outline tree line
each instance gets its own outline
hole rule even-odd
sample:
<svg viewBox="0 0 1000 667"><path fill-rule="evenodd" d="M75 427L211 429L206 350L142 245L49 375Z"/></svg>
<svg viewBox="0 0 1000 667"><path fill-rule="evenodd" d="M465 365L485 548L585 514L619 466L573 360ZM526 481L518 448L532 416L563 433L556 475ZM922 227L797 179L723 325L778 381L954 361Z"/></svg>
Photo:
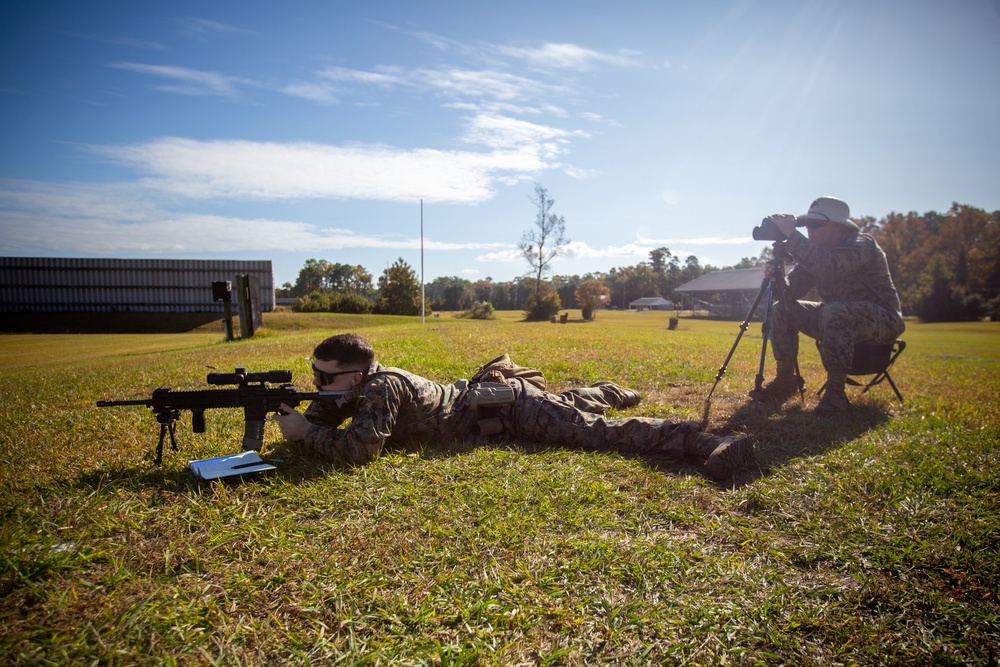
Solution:
<svg viewBox="0 0 1000 667"><path fill-rule="evenodd" d="M553 297L558 304L556 309L626 307L630 301L646 296L670 296L676 287L716 268L710 265L701 265L695 255L688 256L683 263L667 248L651 250L649 261L604 272L579 275L556 275L542 281L535 275L519 277L509 281L495 281L491 278L472 281L458 277L438 277L424 286L424 299L429 311L468 311L478 304L489 304L496 310L528 310L538 295L539 281L541 298ZM296 283L286 283L275 293L278 298L296 298L295 310L416 315L420 313L420 282L416 272L400 257L380 275L376 288L372 275L361 266L332 263L322 259L308 259L300 271ZM732 269L758 265L760 259L744 259Z"/></svg>
<svg viewBox="0 0 1000 667"><path fill-rule="evenodd" d="M906 315L917 315L924 321L968 320L986 317L1000 320L1000 211L990 212L956 203L945 213L892 213L880 219L865 217L857 221L862 230L873 235L883 248ZM650 251L648 261L581 275L556 275L544 280L538 264L532 263L532 274L509 281L480 280L472 281L458 277L439 277L423 286L427 312L448 311L488 316L493 310L522 310L528 317L569 308L582 308L586 317L594 317L600 308L615 307L624 309L636 298L655 296L673 298L677 287L707 272L722 269L738 269L762 266L771 256L771 246L765 245L757 257L745 257L735 265L722 267L701 264L693 254L681 259L664 246ZM373 275L362 267L311 259L304 264L295 283L285 283L275 296L296 298L295 310L419 315L421 302L419 276L401 257L373 283ZM547 309L538 311L540 300Z"/></svg>

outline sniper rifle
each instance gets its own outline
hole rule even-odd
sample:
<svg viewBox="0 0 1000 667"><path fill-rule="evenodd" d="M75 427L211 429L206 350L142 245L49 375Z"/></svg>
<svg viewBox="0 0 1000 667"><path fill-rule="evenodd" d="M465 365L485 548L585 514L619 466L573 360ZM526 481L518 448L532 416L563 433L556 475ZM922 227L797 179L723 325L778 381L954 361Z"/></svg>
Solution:
<svg viewBox="0 0 1000 667"><path fill-rule="evenodd" d="M269 412L279 412L281 403L294 407L303 402L318 400L342 406L355 396L354 390L302 392L291 384L292 374L290 370L273 370L265 372L247 372L246 368L236 367L234 373L207 373L207 384L228 387L223 389L179 390L164 387L154 390L150 398L125 400L98 400L97 407L108 407L142 405L151 408L160 426L160 431L155 460L156 466L161 464L165 435L169 433L172 448L176 451L176 422L184 409L192 412L192 432L204 433L206 429L205 411L209 409L230 408L243 408L245 421L242 449L259 451L263 443L265 421Z"/></svg>

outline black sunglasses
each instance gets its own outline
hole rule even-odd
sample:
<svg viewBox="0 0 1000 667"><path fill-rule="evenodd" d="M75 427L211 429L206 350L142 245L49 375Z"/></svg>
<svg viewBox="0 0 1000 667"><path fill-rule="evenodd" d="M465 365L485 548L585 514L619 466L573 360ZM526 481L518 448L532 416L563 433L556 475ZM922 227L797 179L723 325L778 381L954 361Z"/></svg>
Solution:
<svg viewBox="0 0 1000 667"><path fill-rule="evenodd" d="M358 373L362 371L352 370L332 372L327 372L319 369L313 361L312 369L316 378L318 379L321 386L325 386L331 384L337 376Z"/></svg>

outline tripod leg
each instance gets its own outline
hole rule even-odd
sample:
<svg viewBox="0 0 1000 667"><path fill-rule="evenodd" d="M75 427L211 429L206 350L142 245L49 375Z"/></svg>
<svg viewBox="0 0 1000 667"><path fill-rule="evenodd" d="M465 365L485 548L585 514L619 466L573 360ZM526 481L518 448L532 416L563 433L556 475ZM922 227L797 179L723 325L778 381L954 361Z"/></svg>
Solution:
<svg viewBox="0 0 1000 667"><path fill-rule="evenodd" d="M723 377L743 335L749 326L749 324L763 296L769 290L766 283L761 288L751 306L746 317L740 325L739 332L726 358L720 367L715 378L715 382L708 396L710 398L718 383Z"/></svg>
<svg viewBox="0 0 1000 667"><path fill-rule="evenodd" d="M804 392L805 385L805 381L801 374L797 355L794 362L795 374L799 388L800 401L804 403L805 390Z"/></svg>
<svg viewBox="0 0 1000 667"><path fill-rule="evenodd" d="M720 367L715 378L715 381L706 399L702 417L702 422L703 426L707 426L709 415L711 398L718 384L724 375L745 331L746 331L758 306L764 295L770 288L769 286L773 283L773 279L769 279L763 284L751 305L746 317L743 321L740 326L739 332L726 358Z"/></svg>
<svg viewBox="0 0 1000 667"><path fill-rule="evenodd" d="M775 278L772 276L767 283L768 287L768 301L765 310L765 316L762 325L762 345L759 362L758 371L755 377L754 400L754 410L757 411L759 407L760 396L762 392L766 359L767 346L771 331L773 309L775 290Z"/></svg>

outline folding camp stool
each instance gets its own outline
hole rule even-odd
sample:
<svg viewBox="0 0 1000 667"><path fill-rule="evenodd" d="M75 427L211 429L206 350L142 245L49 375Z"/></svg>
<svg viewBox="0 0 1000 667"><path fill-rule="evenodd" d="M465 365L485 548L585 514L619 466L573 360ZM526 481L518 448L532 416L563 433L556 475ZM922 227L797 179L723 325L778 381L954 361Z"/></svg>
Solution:
<svg viewBox="0 0 1000 667"><path fill-rule="evenodd" d="M890 375L889 370L906 346L905 341L899 339L887 343L862 343L855 346L851 366L847 373L848 376L862 376L873 375L874 377L864 385L850 377L847 378L847 383L853 386L863 386L862 394L866 392L872 387L886 380L902 403L903 397ZM825 383L817 393L821 396L827 387ZM821 342L817 339L816 344L818 349Z"/></svg>

